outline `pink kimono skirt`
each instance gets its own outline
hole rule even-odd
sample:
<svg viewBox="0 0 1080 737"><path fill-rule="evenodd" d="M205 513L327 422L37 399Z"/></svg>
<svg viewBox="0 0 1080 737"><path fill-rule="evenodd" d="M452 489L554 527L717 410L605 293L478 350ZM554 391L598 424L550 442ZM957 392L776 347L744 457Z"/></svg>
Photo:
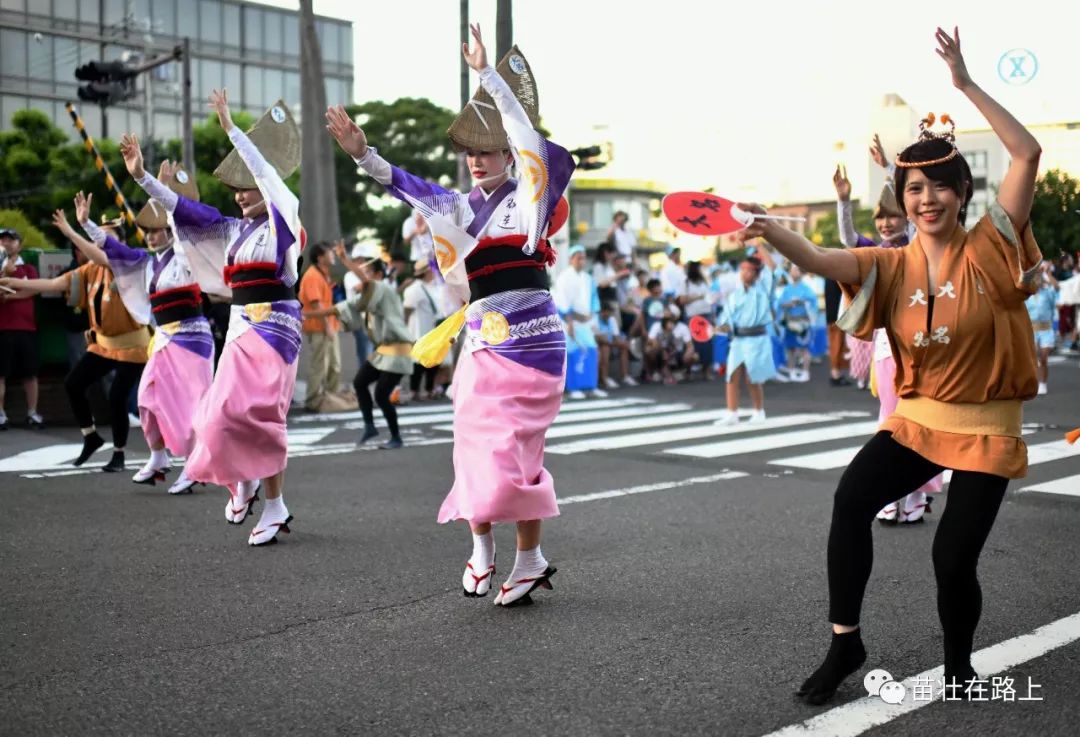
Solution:
<svg viewBox="0 0 1080 737"><path fill-rule="evenodd" d="M439 523L460 519L475 523L515 522L556 517L559 513L552 476L543 465L546 432L558 414L563 396L564 377L529 367L486 349L462 353L454 378L454 440L453 459L455 481L438 514Z"/></svg>
<svg viewBox="0 0 1080 737"><path fill-rule="evenodd" d="M868 381L870 367L873 360L874 345L873 341L864 341L848 335L845 340L849 353L849 375L856 380L864 382Z"/></svg>
<svg viewBox="0 0 1080 737"><path fill-rule="evenodd" d="M213 378L213 357L205 358L175 342L171 342L151 355L142 375L138 391L139 420L145 437L151 447L162 444L175 456L188 456L194 448L195 438L193 421L200 403L210 388Z"/></svg>
<svg viewBox="0 0 1080 737"><path fill-rule="evenodd" d="M250 329L234 340L227 343L222 353L215 378L198 409L195 418L196 443L185 467L189 477L198 481L233 487L239 482L268 478L284 470L287 464L286 416L293 397L298 362L289 363L254 330Z"/></svg>

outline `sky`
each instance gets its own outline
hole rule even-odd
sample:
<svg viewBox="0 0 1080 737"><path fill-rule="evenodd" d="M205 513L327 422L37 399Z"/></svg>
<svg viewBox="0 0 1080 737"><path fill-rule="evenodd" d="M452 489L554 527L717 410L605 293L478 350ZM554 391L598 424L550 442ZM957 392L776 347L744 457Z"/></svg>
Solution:
<svg viewBox="0 0 1080 737"><path fill-rule="evenodd" d="M556 141L570 148L610 141L616 160L596 176L652 180L670 190L715 187L720 194L769 202L830 199L832 169L841 161L856 171L866 171L865 143L871 138L870 118L876 103L887 93L897 93L919 112L949 112L963 129L985 127L987 123L953 86L945 63L935 54L934 28L959 26L963 50L973 79L1026 123L1080 121L1077 53L1080 4L1054 0L961 0L889 3L846 0L777 0L767 3L677 0L517 0L514 4L514 40L529 60L538 84L542 119ZM315 0L315 12L354 21L355 101L424 97L456 110L459 102L459 3L454 0ZM1015 48L1029 49L1038 60L1039 70L1029 84L1009 87L997 74L1002 54ZM470 16L481 24L492 57L495 44L495 0L470 0ZM297 2L266 0L267 4L296 8Z"/></svg>

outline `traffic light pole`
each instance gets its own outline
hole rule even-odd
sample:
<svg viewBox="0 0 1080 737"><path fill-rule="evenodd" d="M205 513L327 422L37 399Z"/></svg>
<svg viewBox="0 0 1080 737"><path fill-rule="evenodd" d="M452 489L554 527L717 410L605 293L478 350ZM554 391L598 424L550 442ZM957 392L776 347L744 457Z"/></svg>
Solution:
<svg viewBox="0 0 1080 737"><path fill-rule="evenodd" d="M190 38L185 37L181 48L182 60L182 118L183 162L190 175L195 176L195 164L192 124L191 71Z"/></svg>

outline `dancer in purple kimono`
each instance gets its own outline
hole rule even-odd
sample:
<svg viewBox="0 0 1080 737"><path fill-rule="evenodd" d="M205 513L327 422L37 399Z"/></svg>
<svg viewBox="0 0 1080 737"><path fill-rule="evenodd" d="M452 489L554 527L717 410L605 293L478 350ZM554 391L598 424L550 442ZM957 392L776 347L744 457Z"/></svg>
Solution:
<svg viewBox="0 0 1080 737"><path fill-rule="evenodd" d="M532 123L539 118L536 86L524 55L514 46L495 69L489 66L478 26L472 28L474 47L462 46L467 63L479 73L482 87L447 131L456 148L464 152L476 185L469 194L456 193L420 179L384 161L343 108L332 108L327 112L328 130L365 172L424 215L432 229L439 268L447 283L447 315L465 303L466 340L454 379L454 486L440 508L438 521L466 520L472 529L473 549L462 578L465 596L486 596L496 571L492 523L517 523L517 553L513 570L495 598L495 604L509 606L533 603L529 593L538 588L551 588L550 578L555 572L541 553L541 520L559 515L552 476L543 466L545 434L560 409L565 373L565 339L561 320L549 292L548 267L555 255L547 240L567 219L562 195L574 166L568 152L537 134ZM520 178L511 176L515 164Z"/></svg>
<svg viewBox="0 0 1080 737"><path fill-rule="evenodd" d="M179 244L184 244L189 264L205 291L208 283L222 282L231 289L232 309L226 344L212 385L195 417L196 441L186 467L191 479L228 486L231 497L226 508L226 521L239 525L249 516L261 485L265 490L267 503L248 541L251 546L276 542L278 532L289 532L290 515L283 499L284 472L287 462L286 417L294 389L301 336L301 308L294 291L304 236L299 220L299 202L283 181L299 164L299 132L286 106L278 100L247 135L234 126L225 91L212 91L209 101L234 147L214 174L233 190L243 218L227 217L211 206L179 196L143 172L136 138L125 136L121 150L138 183L172 214Z"/></svg>

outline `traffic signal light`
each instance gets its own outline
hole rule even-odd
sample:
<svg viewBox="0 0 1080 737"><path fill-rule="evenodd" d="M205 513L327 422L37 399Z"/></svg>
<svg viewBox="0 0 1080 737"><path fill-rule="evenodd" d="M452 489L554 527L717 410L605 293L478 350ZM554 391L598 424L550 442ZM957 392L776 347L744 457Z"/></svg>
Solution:
<svg viewBox="0 0 1080 737"><path fill-rule="evenodd" d="M78 98L84 101L92 102L105 106L118 103L130 99L136 94L135 81L138 70L121 61L104 62L100 61L92 61L75 68L75 78L88 82L78 88Z"/></svg>
<svg viewBox="0 0 1080 737"><path fill-rule="evenodd" d="M595 145L591 146L570 150L570 154L576 159L576 168L579 170L594 170L602 168L607 165L608 161L599 159L603 151L601 145Z"/></svg>

